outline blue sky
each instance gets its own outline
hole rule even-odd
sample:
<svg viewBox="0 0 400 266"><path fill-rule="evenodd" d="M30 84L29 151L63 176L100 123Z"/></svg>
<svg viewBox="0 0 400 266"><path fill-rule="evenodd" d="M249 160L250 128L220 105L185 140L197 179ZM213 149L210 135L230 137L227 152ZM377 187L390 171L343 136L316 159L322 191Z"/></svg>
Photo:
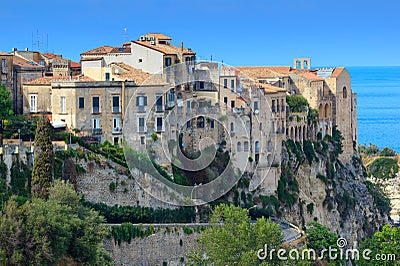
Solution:
<svg viewBox="0 0 400 266"><path fill-rule="evenodd" d="M33 50L37 50L37 36L40 35L40 51L62 53L64 57L79 61L79 53L102 45L120 46L124 40L135 39L148 32L161 32L173 38L173 43L178 46L182 40L185 46L193 49L201 59L209 59L212 54L214 60L224 62L231 65L291 65L294 57L311 57L313 66L359 66L374 65L379 66L400 65L400 22L399 17L400 5L399 1L317 0L234 1L222 0L185 1L181 0L111 1L95 0L46 1L42 0L28 1L6 1L2 0L0 4L2 27L2 36L0 40L0 51L11 51L12 47L32 49L32 33L34 42ZM128 30L125 38L123 32L124 27Z"/></svg>

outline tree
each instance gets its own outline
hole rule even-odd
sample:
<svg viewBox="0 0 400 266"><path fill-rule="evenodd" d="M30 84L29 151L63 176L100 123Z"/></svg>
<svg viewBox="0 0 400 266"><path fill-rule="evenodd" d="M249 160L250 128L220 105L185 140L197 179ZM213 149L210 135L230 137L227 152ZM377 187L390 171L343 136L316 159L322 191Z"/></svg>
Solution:
<svg viewBox="0 0 400 266"><path fill-rule="evenodd" d="M382 229L382 231L377 232L370 238L368 238L361 244L360 249L361 249L360 254L367 249L371 250L371 253L367 254L370 259L364 257L360 255L360 261L357 262L358 265L386 265L388 266L393 265L397 265L400 257L400 228L393 227L390 225L385 225ZM383 258L382 253L387 259L389 254L394 254L395 258L384 260L378 260L379 258ZM378 257L377 254L381 254Z"/></svg>
<svg viewBox="0 0 400 266"><path fill-rule="evenodd" d="M287 95L286 97L286 101L289 107L291 112L301 112L306 111L309 106L307 99L300 95Z"/></svg>
<svg viewBox="0 0 400 266"><path fill-rule="evenodd" d="M14 197L9 200L0 219L0 265L64 265L66 261L87 265L112 265L111 259L102 246L102 240L110 231L102 224L104 220L98 213L80 205L80 197L74 191L71 185L63 182L57 182L55 186L49 189L49 199L35 198L19 206Z"/></svg>
<svg viewBox="0 0 400 266"><path fill-rule="evenodd" d="M257 257L257 251L264 248L266 243L269 249L277 248L282 244L283 235L280 226L264 218L257 219L256 223L252 224L247 210L233 205L220 204L215 208L210 218L210 223L215 225L206 229L197 240L199 244L199 248L187 256L190 262L196 264L209 264L214 263L214 265L266 265L266 261L260 261Z"/></svg>
<svg viewBox="0 0 400 266"><path fill-rule="evenodd" d="M383 148L380 152L380 156L392 157L397 155L397 152L394 150L388 147Z"/></svg>
<svg viewBox="0 0 400 266"><path fill-rule="evenodd" d="M35 157L33 169L32 174L32 187L31 189L33 197L47 198L48 190L51 186L53 182L53 178L52 174L53 170L54 153L51 138L52 132L52 128L50 123L47 118L41 118L38 123L35 138L35 149L34 153Z"/></svg>
<svg viewBox="0 0 400 266"><path fill-rule="evenodd" d="M335 247L337 246L337 242L338 236L334 233L330 232L329 228L326 227L316 222L312 222L308 224L307 225L306 233L307 235L307 246L317 251L321 251L323 249L327 249L330 247Z"/></svg>
<svg viewBox="0 0 400 266"><path fill-rule="evenodd" d="M3 137L2 138L3 130L3 121L13 114L11 102L10 97L10 92L6 89L4 84L0 84L0 145L4 144L3 143L2 141Z"/></svg>

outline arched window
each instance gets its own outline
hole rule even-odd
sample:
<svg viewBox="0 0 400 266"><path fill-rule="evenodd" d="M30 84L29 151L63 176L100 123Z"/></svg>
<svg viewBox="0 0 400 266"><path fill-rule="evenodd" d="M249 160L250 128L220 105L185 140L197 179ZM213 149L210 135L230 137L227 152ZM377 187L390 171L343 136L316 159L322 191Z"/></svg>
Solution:
<svg viewBox="0 0 400 266"><path fill-rule="evenodd" d="M199 116L197 120L197 127L200 128L204 128L204 117L203 116Z"/></svg>
<svg viewBox="0 0 400 266"><path fill-rule="evenodd" d="M343 87L343 98L346 99L347 97L347 88L345 87Z"/></svg>
<svg viewBox="0 0 400 266"><path fill-rule="evenodd" d="M260 148L259 141L255 141L255 153L259 153L260 152Z"/></svg>
<svg viewBox="0 0 400 266"><path fill-rule="evenodd" d="M182 93L180 92L178 92L177 97L177 99L182 99Z"/></svg>
<svg viewBox="0 0 400 266"><path fill-rule="evenodd" d="M325 104L325 118L328 118L330 115L329 109L329 105L327 104Z"/></svg>
<svg viewBox="0 0 400 266"><path fill-rule="evenodd" d="M324 115L323 113L324 109L323 111L323 105L321 104L320 103L318 111L318 115L320 120L322 119Z"/></svg>
<svg viewBox="0 0 400 266"><path fill-rule="evenodd" d="M241 142L238 142L237 145L237 152L241 152L242 151Z"/></svg>
<svg viewBox="0 0 400 266"><path fill-rule="evenodd" d="M270 141L268 141L268 145L267 149L268 147L268 152L271 152L272 150L272 142Z"/></svg>

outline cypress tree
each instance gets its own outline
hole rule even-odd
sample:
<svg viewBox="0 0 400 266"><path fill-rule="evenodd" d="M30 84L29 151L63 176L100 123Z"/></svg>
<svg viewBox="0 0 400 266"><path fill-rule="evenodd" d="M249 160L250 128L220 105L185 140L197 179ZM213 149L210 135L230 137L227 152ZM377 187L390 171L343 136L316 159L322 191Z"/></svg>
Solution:
<svg viewBox="0 0 400 266"><path fill-rule="evenodd" d="M41 118L38 123L35 136L34 145L35 143L34 156L35 156L32 174L32 184L31 189L32 197L38 197L46 199L48 195L48 189L52 186L53 180L52 171L53 173L53 166L54 156L53 147L51 139L52 131L52 126L47 118Z"/></svg>

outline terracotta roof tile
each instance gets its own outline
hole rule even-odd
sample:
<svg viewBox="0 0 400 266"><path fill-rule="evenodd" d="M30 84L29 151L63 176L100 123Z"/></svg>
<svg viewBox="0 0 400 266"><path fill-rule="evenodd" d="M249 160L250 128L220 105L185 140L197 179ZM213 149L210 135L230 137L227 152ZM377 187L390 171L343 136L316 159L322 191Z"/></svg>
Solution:
<svg viewBox="0 0 400 266"><path fill-rule="evenodd" d="M345 68L343 67L337 67L337 69L336 67L331 75L331 78L336 78L342 73Z"/></svg>
<svg viewBox="0 0 400 266"><path fill-rule="evenodd" d="M186 48L182 49L178 47L172 45L164 44L157 44L153 45L146 41L132 41L132 42L137 44L142 45L151 49L158 51L167 55L186 54L196 54L196 53Z"/></svg>
<svg viewBox="0 0 400 266"><path fill-rule="evenodd" d="M66 82L64 81L78 82L76 81L83 82L87 82L94 81L94 80L86 76L80 75L76 76L73 76L71 80L69 76L49 77L47 77L47 76L36 79L33 80L27 83L24 84L27 85L51 85L52 82L56 82L61 81Z"/></svg>
<svg viewBox="0 0 400 266"><path fill-rule="evenodd" d="M115 47L108 53L131 53L131 48L129 47Z"/></svg>
<svg viewBox="0 0 400 266"><path fill-rule="evenodd" d="M125 73L117 74L114 75L116 76L122 80L135 81L136 84L141 84L145 82L151 75L141 70L121 62L117 62L119 63L111 63L110 66L114 65L126 71Z"/></svg>
<svg viewBox="0 0 400 266"><path fill-rule="evenodd" d="M170 38L170 37L160 33L148 33L143 36L153 36L157 39L162 40L172 40L172 38Z"/></svg>
<svg viewBox="0 0 400 266"><path fill-rule="evenodd" d="M70 67L73 68L80 68L81 66L81 64L76 62L71 61Z"/></svg>
<svg viewBox="0 0 400 266"><path fill-rule="evenodd" d="M115 47L107 46L101 46L96 48L95 48L88 51L82 53L81 55L103 55L108 53Z"/></svg>
<svg viewBox="0 0 400 266"><path fill-rule="evenodd" d="M22 67L27 68L37 68L39 69L44 68L44 67L33 61L30 61L23 58L19 56L15 55L13 57L13 65Z"/></svg>
<svg viewBox="0 0 400 266"><path fill-rule="evenodd" d="M239 69L243 74L244 74L255 80L259 78L272 77L277 77L286 76L290 75L291 67L287 66L240 66L235 68Z"/></svg>
<svg viewBox="0 0 400 266"><path fill-rule="evenodd" d="M94 57L82 58L81 61L96 61L101 60L104 58L100 56L97 57Z"/></svg>
<svg viewBox="0 0 400 266"><path fill-rule="evenodd" d="M45 57L51 58L55 58L58 56L56 54L52 53L47 53L43 54Z"/></svg>
<svg viewBox="0 0 400 266"><path fill-rule="evenodd" d="M303 70L294 70L293 72L298 75L310 81L322 81L325 80L321 77L318 77L317 75L317 71Z"/></svg>
<svg viewBox="0 0 400 266"><path fill-rule="evenodd" d="M3 52L0 51L0 55L13 55L11 53L7 53Z"/></svg>
<svg viewBox="0 0 400 266"><path fill-rule="evenodd" d="M256 86L260 88L263 88L266 93L273 93L282 92L286 92L286 89L274 86L268 84L260 83L256 83Z"/></svg>

